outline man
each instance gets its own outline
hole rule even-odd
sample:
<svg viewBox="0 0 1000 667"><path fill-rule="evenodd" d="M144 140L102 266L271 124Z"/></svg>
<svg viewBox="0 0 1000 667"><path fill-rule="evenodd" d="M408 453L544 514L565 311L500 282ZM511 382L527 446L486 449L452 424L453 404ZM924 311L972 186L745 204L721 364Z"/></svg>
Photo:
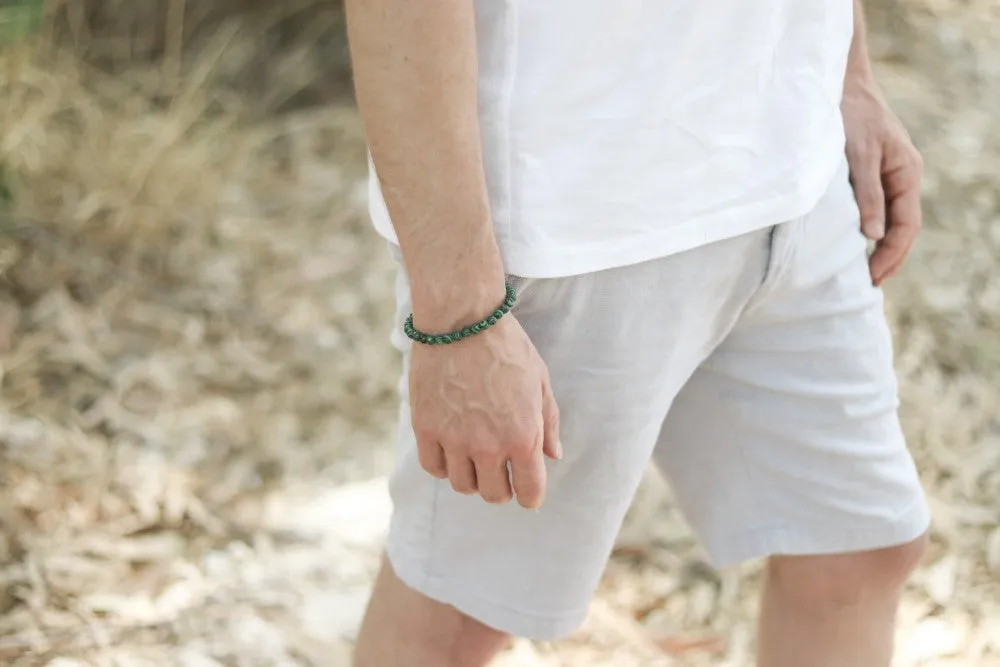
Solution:
<svg viewBox="0 0 1000 667"><path fill-rule="evenodd" d="M842 0L346 0L357 95L371 154L373 222L400 258L399 327L393 338L405 357L398 464L390 485L395 507L387 550L356 649L357 667L481 667L515 635L550 641L572 632L582 621L621 522L650 457L666 474L685 513L715 566L766 557L768 576L761 607L757 659L761 667L888 667L895 615L901 588L921 555L929 522L927 506L897 421L897 391L879 284L899 269L920 227L921 160L872 78L860 1ZM869 259L865 237L878 243Z"/></svg>

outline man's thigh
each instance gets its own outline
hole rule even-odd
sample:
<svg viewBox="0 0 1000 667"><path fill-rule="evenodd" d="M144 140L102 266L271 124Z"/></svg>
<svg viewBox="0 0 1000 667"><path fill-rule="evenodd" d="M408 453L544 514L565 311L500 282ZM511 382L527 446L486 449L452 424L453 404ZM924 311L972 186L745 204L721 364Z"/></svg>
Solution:
<svg viewBox="0 0 1000 667"><path fill-rule="evenodd" d="M929 511L897 417L898 398L890 334L885 319L881 291L872 286L867 266L866 244L858 229L858 214L845 171L813 213L781 230L775 244L776 258L766 282L723 342L706 359L678 395L667 416L654 457L671 482L679 502L715 563L721 566L747 559L778 554L822 554L868 550L910 542L928 529Z"/></svg>
<svg viewBox="0 0 1000 667"><path fill-rule="evenodd" d="M549 640L572 632L582 621L625 514L647 464L671 400L697 366L723 337L764 278L770 246L769 229L660 260L576 277L538 280L513 279L521 295L514 312L548 365L560 413L564 459L548 463L548 493L539 512L526 511L513 503L491 506L478 497L456 494L446 481L434 479L419 467L406 399L406 382L401 382L402 396L397 465L390 487L395 507L387 551L395 572L409 586L431 598L445 602L485 624L509 633ZM405 277L401 273L399 287L399 322L410 308ZM394 338L405 355L409 342L398 333Z"/></svg>

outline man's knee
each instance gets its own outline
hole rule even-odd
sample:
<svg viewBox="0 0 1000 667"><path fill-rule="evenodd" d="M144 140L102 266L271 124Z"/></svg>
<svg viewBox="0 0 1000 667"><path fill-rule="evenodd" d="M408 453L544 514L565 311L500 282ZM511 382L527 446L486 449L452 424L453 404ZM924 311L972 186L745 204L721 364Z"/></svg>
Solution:
<svg viewBox="0 0 1000 667"><path fill-rule="evenodd" d="M777 556L770 559L768 565L769 584L777 587L783 597L794 599L804 606L829 608L863 604L867 601L877 601L896 596L920 561L926 549L927 539L926 534L910 542L895 546L876 550L843 554L815 556Z"/></svg>
<svg viewBox="0 0 1000 667"><path fill-rule="evenodd" d="M368 611L359 636L355 658L355 667L393 667L397 665L445 667L482 667L509 644L511 637L505 633L490 627L448 605L431 599L407 586L396 574L387 558L376 581Z"/></svg>
<svg viewBox="0 0 1000 667"><path fill-rule="evenodd" d="M452 641L452 648L448 664L457 667L466 667L470 665L485 665L497 654L509 646L512 640L511 635L490 627L456 610L452 609L459 628L448 638Z"/></svg>

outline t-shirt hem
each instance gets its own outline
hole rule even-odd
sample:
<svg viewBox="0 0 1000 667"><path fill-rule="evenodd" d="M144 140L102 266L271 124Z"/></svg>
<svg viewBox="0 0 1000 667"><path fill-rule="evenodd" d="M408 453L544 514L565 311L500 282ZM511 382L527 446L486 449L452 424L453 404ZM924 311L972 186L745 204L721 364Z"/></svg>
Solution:
<svg viewBox="0 0 1000 667"><path fill-rule="evenodd" d="M826 191L827 185L818 185L806 195L802 194L771 199L748 206L728 210L722 219L693 218L684 223L668 227L661 233L631 237L615 243L603 242L587 246L551 247L534 244L529 247L510 244L503 250L505 270L510 274L528 278L557 278L596 272L658 259L752 232L799 218L812 210Z"/></svg>
<svg viewBox="0 0 1000 667"><path fill-rule="evenodd" d="M554 246L535 243L528 245L517 244L508 238L498 238L506 273L526 278L557 278L596 272L658 259L790 221L807 214L815 207L841 169L846 159L841 149L822 169L815 169L815 177L805 186L800 185L796 192L725 210L721 213L691 218L682 223L668 225L658 232L629 237L615 241L602 241L584 245ZM370 202L370 212L376 231L390 243L398 245L398 240L381 197L373 196Z"/></svg>

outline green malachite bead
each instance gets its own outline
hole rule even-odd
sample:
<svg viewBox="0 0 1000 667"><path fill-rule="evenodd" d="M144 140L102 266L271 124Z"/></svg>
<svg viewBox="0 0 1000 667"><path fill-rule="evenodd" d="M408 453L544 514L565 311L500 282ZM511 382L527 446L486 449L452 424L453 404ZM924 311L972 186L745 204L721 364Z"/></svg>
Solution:
<svg viewBox="0 0 1000 667"><path fill-rule="evenodd" d="M508 284L503 302L487 317L471 325L450 333L435 335L426 334L417 330L413 324L413 317L411 313L404 321L403 328L404 332L410 339L420 343L431 345L442 345L460 341L466 338L479 333L496 324L499 319L509 312L516 302L517 296L516 290Z"/></svg>

